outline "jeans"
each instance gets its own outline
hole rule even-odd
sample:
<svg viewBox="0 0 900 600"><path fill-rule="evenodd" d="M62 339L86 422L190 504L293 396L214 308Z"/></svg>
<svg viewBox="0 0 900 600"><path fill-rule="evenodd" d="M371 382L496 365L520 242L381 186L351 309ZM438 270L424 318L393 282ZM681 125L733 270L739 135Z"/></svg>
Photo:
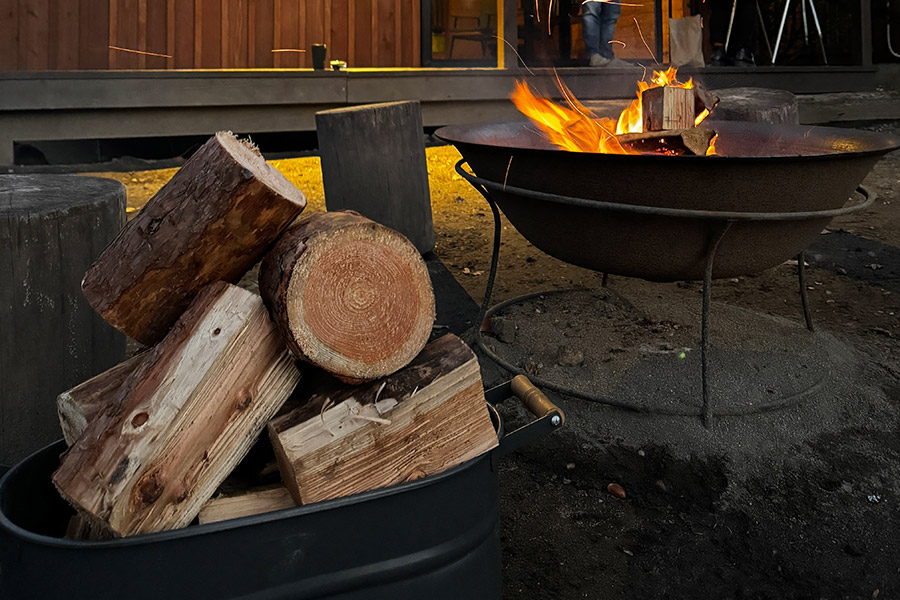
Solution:
<svg viewBox="0 0 900 600"><path fill-rule="evenodd" d="M621 5L604 2L589 1L582 5L582 33L588 58L596 54L611 59L615 57L610 44L615 32L615 26L621 12Z"/></svg>

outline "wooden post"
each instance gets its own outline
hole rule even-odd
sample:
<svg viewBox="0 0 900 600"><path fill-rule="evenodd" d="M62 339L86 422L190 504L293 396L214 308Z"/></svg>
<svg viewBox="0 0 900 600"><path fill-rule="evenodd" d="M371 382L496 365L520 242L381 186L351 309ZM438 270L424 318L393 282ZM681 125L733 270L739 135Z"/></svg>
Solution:
<svg viewBox="0 0 900 600"><path fill-rule="evenodd" d="M329 386L313 391L306 404L269 422L269 432L284 482L297 503L306 504L411 480L439 472L478 456L497 446L498 440L486 406L478 362L473 352L457 336L447 335L429 344L409 366L386 378L360 386Z"/></svg>
<svg viewBox="0 0 900 600"><path fill-rule="evenodd" d="M58 394L123 360L125 356L125 338L96 315L79 291L85 271L107 243L114 238L125 222L125 188L118 182L106 179L63 175L1 175L0 180L0 355L0 464L12 464L60 437L54 401Z"/></svg>
<svg viewBox="0 0 900 600"><path fill-rule="evenodd" d="M219 132L194 154L103 252L84 277L83 292L91 304L108 322L128 335L149 346L158 342L204 286L219 279L235 283L252 267L305 207L305 196L262 158L253 146L227 132Z"/></svg>
<svg viewBox="0 0 900 600"><path fill-rule="evenodd" d="M264 427L294 389L300 375L258 296L225 282L215 282L202 291L164 339L148 353L110 402L116 409L101 411L65 455L52 479L60 494L82 513L119 536L160 531L186 526L255 442Z"/></svg>
<svg viewBox="0 0 900 600"><path fill-rule="evenodd" d="M422 254L434 248L434 234L424 144L424 135L420 105L418 101L366 105L316 112L316 120L326 205L328 211L351 209L406 236Z"/></svg>

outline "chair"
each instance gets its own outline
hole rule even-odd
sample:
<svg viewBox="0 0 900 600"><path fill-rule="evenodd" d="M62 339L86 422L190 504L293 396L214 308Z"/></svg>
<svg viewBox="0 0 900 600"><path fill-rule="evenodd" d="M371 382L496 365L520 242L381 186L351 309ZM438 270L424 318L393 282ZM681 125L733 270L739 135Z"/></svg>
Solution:
<svg viewBox="0 0 900 600"><path fill-rule="evenodd" d="M489 12L485 13L483 9L485 3L480 0L452 0L451 5L451 11L452 27L449 32L450 36L450 46L447 58L453 58L454 45L456 40L477 42L481 44L482 57L487 57L491 49L496 42L496 34L492 23L497 14ZM483 28L481 25L483 17L487 17ZM463 22L463 29L460 28L460 22ZM466 22L471 25L465 27Z"/></svg>

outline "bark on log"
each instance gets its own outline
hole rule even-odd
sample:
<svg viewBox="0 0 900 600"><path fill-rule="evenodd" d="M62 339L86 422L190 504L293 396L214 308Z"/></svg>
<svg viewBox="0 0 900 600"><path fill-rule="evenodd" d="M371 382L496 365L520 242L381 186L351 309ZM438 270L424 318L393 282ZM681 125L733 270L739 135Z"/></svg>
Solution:
<svg viewBox="0 0 900 600"><path fill-rule="evenodd" d="M125 359L125 337L97 316L79 291L84 272L125 223L125 188L118 182L103 178L42 174L42 175L0 175L0 464L11 465L59 438L54 399L62 392Z"/></svg>
<svg viewBox="0 0 900 600"><path fill-rule="evenodd" d="M144 357L144 352L131 358L61 394L57 398L57 409L60 426L67 446L74 444L87 427L89 422L115 399L119 398L116 394Z"/></svg>
<svg viewBox="0 0 900 600"><path fill-rule="evenodd" d="M227 132L219 132L198 150L103 252L84 277L83 292L97 312L110 323L128 335L148 345L158 342L204 286L219 279L234 283L261 258L264 253L305 207L305 197L274 168L267 164L255 148Z"/></svg>
<svg viewBox="0 0 900 600"><path fill-rule="evenodd" d="M357 383L388 375L408 364L422 349L431 333L435 314L434 296L426 265L412 244L401 235L352 211L311 214L291 227L262 262L259 280L260 293L294 355L331 373L345 381Z"/></svg>
<svg viewBox="0 0 900 600"><path fill-rule="evenodd" d="M210 499L203 506L198 516L199 524L205 524L270 512L296 506L290 493L284 485L279 485L262 489L252 489L240 494Z"/></svg>
<svg viewBox="0 0 900 600"><path fill-rule="evenodd" d="M161 343L151 350L124 384L108 408L95 417L78 441L69 449L52 479L58 490L77 509L121 536L179 528L188 524L250 448L265 425L293 390L300 375L257 295L220 281L203 290Z"/></svg>
<svg viewBox="0 0 900 600"><path fill-rule="evenodd" d="M434 474L481 455L498 445L497 436L486 406L478 362L473 352L457 336L447 335L429 344L410 365L387 378L360 386L334 386L313 392L304 406L269 422L269 434L278 459L283 480L298 504L306 504L377 488Z"/></svg>
<svg viewBox="0 0 900 600"><path fill-rule="evenodd" d="M316 119L326 206L329 211L351 209L406 236L422 254L432 250L435 243L420 102L404 101L340 108L316 113Z"/></svg>
<svg viewBox="0 0 900 600"><path fill-rule="evenodd" d="M757 88L728 88L715 91L719 98L719 102L710 117L717 120L745 121L775 124L799 124L798 104L795 95L788 91Z"/></svg>

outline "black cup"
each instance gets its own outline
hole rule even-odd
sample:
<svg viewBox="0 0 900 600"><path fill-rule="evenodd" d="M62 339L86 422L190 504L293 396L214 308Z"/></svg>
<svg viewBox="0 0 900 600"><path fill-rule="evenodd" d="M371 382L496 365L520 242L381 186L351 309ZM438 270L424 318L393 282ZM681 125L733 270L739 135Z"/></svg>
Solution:
<svg viewBox="0 0 900 600"><path fill-rule="evenodd" d="M325 63L327 52L327 48L326 44L313 44L311 49L313 69L324 70L325 68Z"/></svg>

